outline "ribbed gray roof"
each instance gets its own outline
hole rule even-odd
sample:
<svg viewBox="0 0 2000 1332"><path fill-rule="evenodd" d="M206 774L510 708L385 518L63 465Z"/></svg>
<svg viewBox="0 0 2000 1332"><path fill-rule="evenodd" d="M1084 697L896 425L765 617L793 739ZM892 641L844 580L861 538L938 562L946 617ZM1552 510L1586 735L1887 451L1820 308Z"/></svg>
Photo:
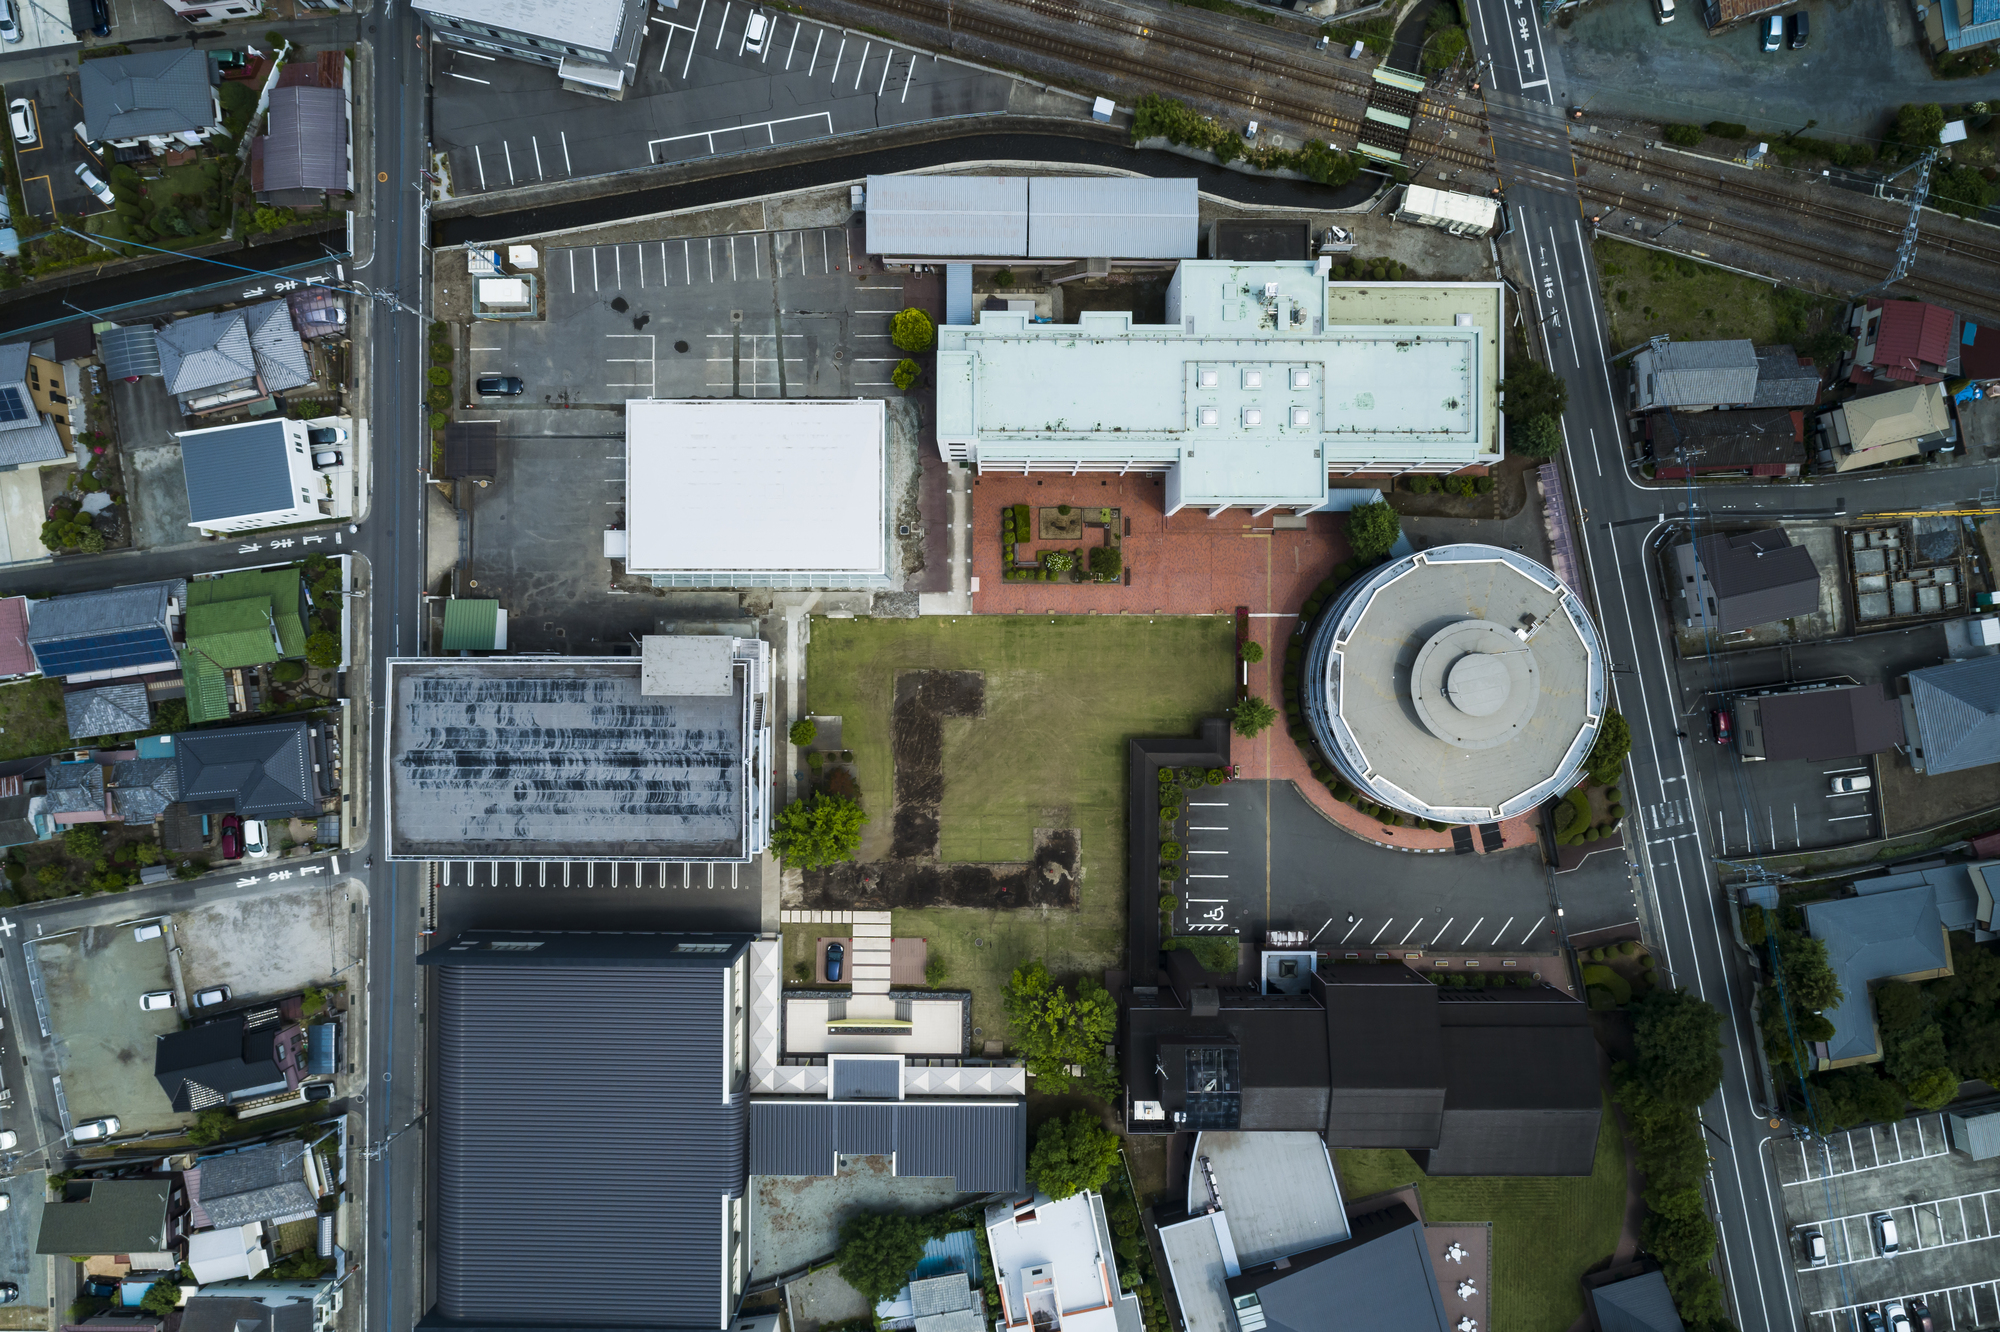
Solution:
<svg viewBox="0 0 2000 1332"><path fill-rule="evenodd" d="M893 1100L898 1098L901 1086L901 1060L835 1058L832 1062L832 1098L838 1100L876 1098Z"/></svg>
<svg viewBox="0 0 2000 1332"><path fill-rule="evenodd" d="M262 188L267 192L285 190L347 190L347 128L343 90L300 85L275 89L270 98L268 129L263 155Z"/></svg>
<svg viewBox="0 0 2000 1332"><path fill-rule="evenodd" d="M1687 574L1698 573L1715 595L1714 619L1705 626L1729 633L1786 618L1815 614L1819 608L1819 572L1807 548L1792 544L1781 529L1766 529L1748 532L1712 533L1675 549L1685 591Z"/></svg>
<svg viewBox="0 0 2000 1332"><path fill-rule="evenodd" d="M1787 344L1756 349L1757 369L1756 391L1750 405L1755 408L1802 408L1816 405L1821 385L1821 372L1816 366L1802 364L1794 348Z"/></svg>
<svg viewBox="0 0 2000 1332"><path fill-rule="evenodd" d="M2000 762L2000 657L1981 657L1914 671L1908 677L1910 697L1916 719L1925 772L1932 776Z"/></svg>
<svg viewBox="0 0 2000 1332"><path fill-rule="evenodd" d="M723 972L736 949L649 967L634 957L615 967L534 964L533 953L481 952L478 965L457 965L448 945L422 959L437 968L432 1023L437 1074L429 1089L436 1200L426 1231L436 1257L436 1314L486 1325L716 1327L722 1323L724 1199L741 1196L744 1183L744 1101L727 1095ZM645 1299L603 1277L618 1254L644 1258Z"/></svg>
<svg viewBox="0 0 2000 1332"><path fill-rule="evenodd" d="M1670 343L1663 347L1639 352L1632 360L1640 409L1753 403L1758 389L1758 362L1754 346L1747 339Z"/></svg>
<svg viewBox="0 0 2000 1332"><path fill-rule="evenodd" d="M1825 1014L1834 1025L1835 1034L1827 1043L1829 1059L1864 1057L1878 1048L1869 985L1874 981L1935 970L1946 966L1950 956L1933 888L1925 885L1806 905L1802 908L1810 935L1825 942L1828 963L1844 991L1841 1003Z"/></svg>
<svg viewBox="0 0 2000 1332"><path fill-rule="evenodd" d="M243 310L255 363L266 391L277 392L309 384L313 377L303 342L291 321L288 302L273 301Z"/></svg>
<svg viewBox="0 0 2000 1332"><path fill-rule="evenodd" d="M1991 1106L1952 1113L1947 1118L1952 1145L1975 1160L1988 1160L2000 1155L2000 1106Z"/></svg>
<svg viewBox="0 0 2000 1332"><path fill-rule="evenodd" d="M1683 1332L1683 1326L1664 1278L1658 1270L1643 1275L1597 1288L1590 1293L1601 1332Z"/></svg>
<svg viewBox="0 0 2000 1332"><path fill-rule="evenodd" d="M145 758L117 762L112 765L112 797L114 809L134 827L155 822L180 798L177 762L171 758ZM144 690L143 684L130 687Z"/></svg>
<svg viewBox="0 0 2000 1332"><path fill-rule="evenodd" d="M903 1102L892 1104L860 1104L801 1098L757 1101L750 1106L749 1173L756 1175L832 1176L835 1155L894 1155L898 1177L953 1177L960 1191L1008 1191L1024 1187L1026 1158L1025 1102L1003 1099L975 1102Z"/></svg>
<svg viewBox="0 0 2000 1332"><path fill-rule="evenodd" d="M99 352L108 374L115 379L127 379L162 374L161 356L155 331L150 325L141 324L108 329L98 337Z"/></svg>
<svg viewBox="0 0 2000 1332"><path fill-rule="evenodd" d="M77 74L87 136L94 142L206 130L217 126L207 53L191 48L82 61Z"/></svg>
<svg viewBox="0 0 2000 1332"><path fill-rule="evenodd" d="M225 1155L204 1158L187 1175L191 1200L198 1212L195 1225L219 1228L263 1222L314 1210L318 1200L306 1179L308 1144L294 1140L267 1144Z"/></svg>
<svg viewBox="0 0 2000 1332"><path fill-rule="evenodd" d="M82 741L130 732L147 730L151 725L146 686L138 682L123 682L94 688L70 692L63 697L69 733L72 739Z"/></svg>
<svg viewBox="0 0 2000 1332"><path fill-rule="evenodd" d="M1194 178L1108 177L1033 177L1029 184L1028 257L1074 259L1096 257L1187 259L1197 257L1200 230L1198 181Z"/></svg>
<svg viewBox="0 0 2000 1332"><path fill-rule="evenodd" d="M180 1316L180 1332L310 1332L314 1325L313 1306L311 1299L299 1297L272 1303L253 1297L203 1295L186 1301Z"/></svg>
<svg viewBox="0 0 2000 1332"><path fill-rule="evenodd" d="M171 663L176 660L169 636L169 602L185 596L185 583L176 580L61 595L34 604L27 637L40 671L54 677L120 667Z"/></svg>
<svg viewBox="0 0 2000 1332"><path fill-rule="evenodd" d="M227 311L189 316L173 322L156 334L161 370L168 392L176 394L196 393L254 377L256 368L243 311ZM85 69L98 62L86 62Z"/></svg>
<svg viewBox="0 0 2000 1332"><path fill-rule="evenodd" d="M181 456L191 519L198 523L291 509L294 503L285 421L271 419L210 431L192 432L181 437Z"/></svg>

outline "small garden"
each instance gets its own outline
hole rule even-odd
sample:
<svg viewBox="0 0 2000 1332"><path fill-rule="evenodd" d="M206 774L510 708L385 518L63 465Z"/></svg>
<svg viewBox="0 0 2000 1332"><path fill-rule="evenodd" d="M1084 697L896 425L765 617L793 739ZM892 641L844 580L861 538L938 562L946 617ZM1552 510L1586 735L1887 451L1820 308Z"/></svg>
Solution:
<svg viewBox="0 0 2000 1332"><path fill-rule="evenodd" d="M118 823L74 825L52 839L13 847L6 852L4 871L7 882L6 896L15 904L52 900L79 894L117 892L139 883L141 869L161 864L165 856L150 824L134 827Z"/></svg>
<svg viewBox="0 0 2000 1332"><path fill-rule="evenodd" d="M70 476L67 489L49 503L39 538L51 552L95 554L104 552L108 546L128 544L129 536L122 514L125 508L124 490L118 465L109 453L110 436L94 428L78 433L75 443L76 454L84 460ZM102 399L93 399L93 411L101 421L104 408Z"/></svg>
<svg viewBox="0 0 2000 1332"><path fill-rule="evenodd" d="M1651 992L1657 982L1655 958L1640 944L1630 940L1593 948L1578 954L1589 1007L1597 1011L1623 1008Z"/></svg>
<svg viewBox="0 0 2000 1332"><path fill-rule="evenodd" d="M1024 503L1003 509L1001 533L1004 580L1012 582L1030 581L1109 584L1129 581L1122 556L1122 511L1114 507L1077 508L1066 503L1035 509ZM1103 544L1067 546L1064 542L1089 540L1092 531L1102 531Z"/></svg>
<svg viewBox="0 0 2000 1332"><path fill-rule="evenodd" d="M1546 808L1557 848L1590 846L1618 836L1625 815L1624 792L1617 784L1631 746L1630 724L1615 710L1608 710L1585 762L1586 779L1562 798Z"/></svg>
<svg viewBox="0 0 2000 1332"><path fill-rule="evenodd" d="M1357 155L1339 151L1324 142L1311 139L1295 150L1253 144L1238 131L1196 111L1181 101L1150 93L1139 100L1134 109L1132 140L1135 145L1149 139L1162 138L1173 144L1212 153L1223 166L1238 159L1259 170L1292 170L1322 185L1337 186L1350 182L1361 169Z"/></svg>

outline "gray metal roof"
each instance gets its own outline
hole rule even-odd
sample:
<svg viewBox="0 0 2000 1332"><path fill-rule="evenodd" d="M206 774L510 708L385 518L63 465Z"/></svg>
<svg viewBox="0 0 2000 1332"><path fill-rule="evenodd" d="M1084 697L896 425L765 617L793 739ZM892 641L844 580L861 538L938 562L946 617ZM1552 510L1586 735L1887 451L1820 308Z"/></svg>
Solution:
<svg viewBox="0 0 2000 1332"><path fill-rule="evenodd" d="M749 1173L755 1175L832 1176L837 1155L893 1155L898 1177L953 1177L960 1191L1007 1191L1024 1187L1026 1162L1025 1103L1017 1099L940 1102L907 1101L891 1104L860 1104L804 1098L752 1102L749 1119Z"/></svg>
<svg viewBox="0 0 2000 1332"><path fill-rule="evenodd" d="M83 61L76 72L87 136L94 142L207 130L217 126L207 53L191 47Z"/></svg>
<svg viewBox="0 0 2000 1332"><path fill-rule="evenodd" d="M1852 886L1857 895L1869 895L1922 885L1931 890L1937 903L1940 922L1947 931L1976 931L1979 903L1972 876L1974 865L1967 863L1951 864L1933 864L1901 873L1879 875L1855 881Z"/></svg>
<svg viewBox="0 0 2000 1332"><path fill-rule="evenodd" d="M1787 344L1756 349L1757 369L1756 391L1750 405L1754 408L1796 408L1811 407L1817 403L1821 385L1821 370L1814 365L1802 364L1794 348Z"/></svg>
<svg viewBox="0 0 2000 1332"><path fill-rule="evenodd" d="M1339 1310L1341 1326L1394 1329L1400 1332L1447 1332L1450 1322L1426 1244L1424 1226L1405 1204L1397 1203L1354 1218L1354 1237L1277 1260L1286 1265L1258 1264L1225 1282L1232 1300L1255 1294L1269 1332L1320 1332L1329 1326L1328 1310Z"/></svg>
<svg viewBox="0 0 2000 1332"><path fill-rule="evenodd" d="M72 739L81 741L148 729L151 725L146 686L138 682L122 682L64 694L64 704L69 733Z"/></svg>
<svg viewBox="0 0 2000 1332"><path fill-rule="evenodd" d="M247 325L242 311L227 311L188 316L172 322L157 333L157 345L166 391L181 396L254 378L257 366L251 349ZM85 69L99 62L86 62Z"/></svg>
<svg viewBox="0 0 2000 1332"><path fill-rule="evenodd" d="M2000 762L2000 657L1980 657L1918 670L1907 676L1925 773L1932 776Z"/></svg>
<svg viewBox="0 0 2000 1332"><path fill-rule="evenodd" d="M643 25L647 0L413 0L412 8L430 20L457 18L477 24L542 38L604 54L622 51L636 25Z"/></svg>
<svg viewBox="0 0 2000 1332"><path fill-rule="evenodd" d="M1632 370L1640 410L1668 407L1711 406L1754 403L1758 386L1758 363L1755 348L1747 339L1671 343L1641 351L1634 357Z"/></svg>
<svg viewBox="0 0 2000 1332"><path fill-rule="evenodd" d="M314 1211L318 1198L307 1181L307 1143L293 1140L265 1144L238 1152L203 1158L186 1173L196 1228L240 1226Z"/></svg>
<svg viewBox="0 0 2000 1332"><path fill-rule="evenodd" d="M875 255L1008 257L1027 255L1028 178L1007 176L883 175L866 178L866 251Z"/></svg>
<svg viewBox="0 0 2000 1332"><path fill-rule="evenodd" d="M282 419L269 419L211 431L192 432L181 437L181 456L191 519L198 523L293 509L295 501L288 455L286 424Z"/></svg>
<svg viewBox="0 0 2000 1332"><path fill-rule="evenodd" d="M919 1318L973 1307L968 1275L963 1272L952 1272L941 1276L910 1281L909 1288L912 1315Z"/></svg>
<svg viewBox="0 0 2000 1332"><path fill-rule="evenodd" d="M299 85L277 89L271 94L262 165L262 187L265 191L296 190L346 190L349 186L347 167L347 126L343 90Z"/></svg>
<svg viewBox="0 0 2000 1332"><path fill-rule="evenodd" d="M1951 1112L1948 1116L1948 1130L1952 1145L1975 1160L1988 1160L2000 1155L2000 1105Z"/></svg>
<svg viewBox="0 0 2000 1332"><path fill-rule="evenodd" d="M284 301L274 301L248 308L242 312L245 318L255 364L266 391L277 392L302 386L311 382L313 376L303 342L291 320L289 304Z"/></svg>
<svg viewBox="0 0 2000 1332"><path fill-rule="evenodd" d="M835 1058L831 1061L832 1098L838 1100L878 1098L892 1100L898 1099L901 1088L901 1060Z"/></svg>
<svg viewBox="0 0 2000 1332"><path fill-rule="evenodd" d="M108 374L115 379L125 379L162 374L161 358L155 331L149 324L108 328L98 338L99 353Z"/></svg>
<svg viewBox="0 0 2000 1332"><path fill-rule="evenodd" d="M1869 986L1874 981L1936 970L1949 964L1949 951L1933 888L1924 885L1805 905L1802 909L1810 936L1824 940L1828 962L1844 991L1840 1005L1824 1014L1834 1023L1835 1034L1827 1043L1828 1058L1836 1060L1866 1056L1878 1049Z"/></svg>
<svg viewBox="0 0 2000 1332"><path fill-rule="evenodd" d="M1683 1332L1683 1326L1662 1273L1654 1271L1636 1277L1595 1288L1590 1293L1601 1332Z"/></svg>
<svg viewBox="0 0 2000 1332"><path fill-rule="evenodd" d="M1792 544L1782 529L1767 529L1749 532L1713 533L1676 548L1675 555L1684 593L1702 594L1695 618L1701 626L1731 632L1791 617L1815 614L1820 608L1820 574L1807 548ZM1715 602L1712 614L1707 610L1703 583ZM1690 574L1698 581L1688 583Z"/></svg>
<svg viewBox="0 0 2000 1332"><path fill-rule="evenodd" d="M257 1297L204 1296L187 1300L180 1314L180 1332L311 1332L315 1324L312 1300L302 1297L270 1304Z"/></svg>
<svg viewBox="0 0 2000 1332"><path fill-rule="evenodd" d="M196 812L230 811L251 818L304 817L318 813L321 785L313 769L310 720L300 718L284 722L180 733L174 740L183 800Z"/></svg>
<svg viewBox="0 0 2000 1332"><path fill-rule="evenodd" d="M743 1195L745 1101L728 1093L724 972L743 945L734 935L726 952L644 956L639 945L671 949L674 936L626 937L621 965L601 966L585 955L540 962L535 951L494 950L455 939L420 960L436 969L432 1024L437 1072L428 1098L436 1196L426 1233L436 1255L436 1315L483 1324L717 1327L722 1323L724 1200ZM643 1255L648 1274L644 1301L603 1277L606 1255ZM606 1144L621 1144L614 1168L606 1169Z"/></svg>
<svg viewBox="0 0 2000 1332"><path fill-rule="evenodd" d="M1191 178L1063 176L1033 178L1029 183L1028 258L1062 259L1113 257L1137 259L1190 259L1197 256L1200 230L1198 180Z"/></svg>
<svg viewBox="0 0 2000 1332"><path fill-rule="evenodd" d="M20 342L0 345L0 390L11 397L10 410L0 415L0 425L0 469L57 460L67 456L60 436L53 424L35 406L25 378L32 344Z"/></svg>
<svg viewBox="0 0 2000 1332"><path fill-rule="evenodd" d="M51 1255L103 1255L133 1252L159 1253L166 1250L171 1200L176 1182L171 1178L84 1180L85 1196L79 1200L50 1204L43 1209L35 1253Z"/></svg>
<svg viewBox="0 0 2000 1332"><path fill-rule="evenodd" d="M170 602L185 597L185 582L173 580L61 595L34 604L27 640L44 674L61 675L120 666L175 662L168 631Z"/></svg>

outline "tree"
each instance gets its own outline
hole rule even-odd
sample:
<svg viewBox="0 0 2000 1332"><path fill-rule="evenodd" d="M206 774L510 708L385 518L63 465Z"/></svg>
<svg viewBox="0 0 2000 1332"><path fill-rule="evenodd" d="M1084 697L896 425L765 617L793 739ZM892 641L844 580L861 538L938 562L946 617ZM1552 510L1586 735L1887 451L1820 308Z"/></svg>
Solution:
<svg viewBox="0 0 2000 1332"><path fill-rule="evenodd" d="M1526 457L1545 460L1554 457L1562 445L1562 434L1558 417L1544 413L1527 417L1521 421L1510 437L1515 452Z"/></svg>
<svg viewBox="0 0 2000 1332"><path fill-rule="evenodd" d="M855 800L822 791L793 802L778 814L770 845L787 867L811 870L855 858L862 828L870 818Z"/></svg>
<svg viewBox="0 0 2000 1332"><path fill-rule="evenodd" d="M1117 1018L1116 1004L1101 984L1089 977L1079 978L1073 998L1052 976L1039 960L1020 963L1003 991L1003 1006L1008 1018L1014 1047L1021 1052L1028 1073L1036 1079L1036 1090L1044 1094L1058 1094L1068 1089L1072 1079L1071 1066L1081 1066L1090 1088L1101 1093L1115 1088L1115 1078L1103 1051L1115 1034Z"/></svg>
<svg viewBox="0 0 2000 1332"><path fill-rule="evenodd" d="M788 736L792 745L802 748L812 745L817 740L817 723L809 717L796 720L789 729Z"/></svg>
<svg viewBox="0 0 2000 1332"><path fill-rule="evenodd" d="M1634 1080L1648 1096L1670 1105L1695 1108L1707 1100L1720 1085L1723 1067L1720 1049L1721 1015L1713 1006L1681 989L1654 991L1633 1004L1636 1057L1633 1064Z"/></svg>
<svg viewBox="0 0 2000 1332"><path fill-rule="evenodd" d="M1940 105L1932 104L1907 104L1901 107L1896 116L1892 132L1893 139L1909 148L1918 150L1938 145L1946 121Z"/></svg>
<svg viewBox="0 0 2000 1332"><path fill-rule="evenodd" d="M1230 710L1232 728L1237 734L1246 738L1254 737L1270 726L1276 718L1276 710L1266 701L1255 695L1247 695Z"/></svg>
<svg viewBox="0 0 2000 1332"><path fill-rule="evenodd" d="M1119 1143L1116 1135L1104 1128L1100 1120L1088 1111L1078 1110L1067 1119L1051 1118L1040 1127L1026 1169L1031 1185L1057 1200L1102 1187L1118 1160Z"/></svg>
<svg viewBox="0 0 2000 1332"><path fill-rule="evenodd" d="M181 1288L176 1278L163 1278L150 1285L141 1300L141 1307L145 1312L163 1317L176 1311L181 1297Z"/></svg>
<svg viewBox="0 0 2000 1332"><path fill-rule="evenodd" d="M1246 663L1253 664L1261 662L1265 654L1262 646L1254 641L1246 641L1241 645L1240 652L1241 660Z"/></svg>
<svg viewBox="0 0 2000 1332"><path fill-rule="evenodd" d="M920 378L921 368L915 360L906 358L898 362L892 372L892 383L901 391L908 392Z"/></svg>
<svg viewBox="0 0 2000 1332"><path fill-rule="evenodd" d="M1824 941L1788 931L1781 934L1778 940L1779 963L1788 1002L1795 1010L1822 1012L1838 1007L1844 996L1839 981L1829 965Z"/></svg>
<svg viewBox="0 0 2000 1332"><path fill-rule="evenodd" d="M1089 567L1092 577L1100 581L1111 581L1116 579L1122 574L1122 553L1118 548L1106 546L1092 547L1089 554Z"/></svg>
<svg viewBox="0 0 2000 1332"><path fill-rule="evenodd" d="M929 350L935 341L935 326L930 316L921 309L911 307L898 312L892 319L892 344L900 350L914 353Z"/></svg>
<svg viewBox="0 0 2000 1332"><path fill-rule="evenodd" d="M320 630L308 635L305 646L305 658L310 665L324 669L336 668L340 661L340 641L338 635L330 631Z"/></svg>
<svg viewBox="0 0 2000 1332"><path fill-rule="evenodd" d="M872 1306L897 1294L924 1255L923 1231L912 1218L893 1214L866 1214L849 1219L841 1228L841 1245L835 1257L843 1279Z"/></svg>
<svg viewBox="0 0 2000 1332"><path fill-rule="evenodd" d="M67 853L79 859L92 860L103 853L103 834L100 828L86 824L72 827L63 834L64 848Z"/></svg>
<svg viewBox="0 0 2000 1332"><path fill-rule="evenodd" d="M1905 1092L1909 1100L1921 1111L1934 1111L1942 1108L1956 1098L1960 1081L1959 1075L1949 1067L1939 1065L1905 1082Z"/></svg>
<svg viewBox="0 0 2000 1332"><path fill-rule="evenodd" d="M1616 709L1605 712L1599 731L1586 760L1586 766L1592 778L1602 785L1609 785L1617 780L1631 747L1631 733L1629 724Z"/></svg>
<svg viewBox="0 0 2000 1332"><path fill-rule="evenodd" d="M200 1112L194 1125L188 1129L186 1136L190 1142L198 1146L208 1146L222 1139L233 1121L225 1109L211 1108Z"/></svg>
<svg viewBox="0 0 2000 1332"><path fill-rule="evenodd" d="M287 684L296 683L304 679L305 665L299 660L281 660L271 667L271 678L274 683Z"/></svg>
<svg viewBox="0 0 2000 1332"><path fill-rule="evenodd" d="M1881 982L1875 987L1873 995L1878 1026L1884 1037L1899 1036L1924 1024L1929 1017L1923 989L1906 982L1890 980Z"/></svg>
<svg viewBox="0 0 2000 1332"><path fill-rule="evenodd" d="M1567 387L1563 380L1546 367L1532 360L1517 360L1513 372L1499 384L1505 398L1504 411L1511 421L1523 421L1542 415L1560 418L1567 409Z"/></svg>
<svg viewBox="0 0 2000 1332"><path fill-rule="evenodd" d="M1677 1195L1661 1208L1652 1210L1643 1222L1641 1237L1645 1249L1664 1264L1682 1264L1705 1265L1713 1255L1717 1240L1716 1231L1706 1215L1700 1192L1697 1188Z"/></svg>
<svg viewBox="0 0 2000 1332"><path fill-rule="evenodd" d="M1394 509L1382 500L1354 506L1347 515L1345 529L1351 555L1356 561L1369 562L1378 560L1387 554L1400 535L1400 520Z"/></svg>

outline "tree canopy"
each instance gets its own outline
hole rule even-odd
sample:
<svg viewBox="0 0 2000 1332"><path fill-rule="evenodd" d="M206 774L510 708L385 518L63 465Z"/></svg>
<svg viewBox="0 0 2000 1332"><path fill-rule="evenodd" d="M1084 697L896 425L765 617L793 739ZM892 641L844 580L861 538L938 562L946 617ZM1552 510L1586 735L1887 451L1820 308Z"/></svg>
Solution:
<svg viewBox="0 0 2000 1332"><path fill-rule="evenodd" d="M817 740L817 723L809 717L793 721L787 734L791 744L797 747L806 747L811 745Z"/></svg>
<svg viewBox="0 0 2000 1332"><path fill-rule="evenodd" d="M1545 460L1554 457L1562 445L1561 428L1557 417L1547 414L1539 414L1524 418L1508 438L1514 452L1530 458Z"/></svg>
<svg viewBox="0 0 2000 1332"><path fill-rule="evenodd" d="M1680 989L1655 990L1633 1004L1636 1057L1633 1064L1634 1080L1648 1096L1671 1105L1694 1108L1707 1100L1720 1086L1723 1068L1720 1046L1721 1014L1707 1002Z"/></svg>
<svg viewBox="0 0 2000 1332"><path fill-rule="evenodd" d="M141 1300L141 1308L146 1312L162 1317L175 1311L179 1304L182 1289L176 1279L163 1278L150 1285Z"/></svg>
<svg viewBox="0 0 2000 1332"><path fill-rule="evenodd" d="M814 869L854 858L863 826L870 820L866 812L852 798L819 791L785 807L777 817L771 839L772 849L789 868Z"/></svg>
<svg viewBox="0 0 2000 1332"><path fill-rule="evenodd" d="M1941 106L1935 103L1925 104L1906 104L1899 108L1893 125L1892 136L1894 140L1913 149L1919 149L1938 145L1946 122Z"/></svg>
<svg viewBox="0 0 2000 1332"><path fill-rule="evenodd" d="M1586 766L1592 778L1602 785L1609 785L1617 781L1631 747L1631 732L1629 724L1616 709L1606 711L1599 732L1586 759Z"/></svg>
<svg viewBox="0 0 2000 1332"><path fill-rule="evenodd" d="M1257 695L1247 695L1230 709L1233 730L1240 736L1253 737L1269 727L1276 718L1276 712L1272 705Z"/></svg>
<svg viewBox="0 0 2000 1332"><path fill-rule="evenodd" d="M1567 409L1567 386L1561 378L1538 362L1523 358L1516 361L1512 371L1499 385L1505 396L1504 411L1510 421L1522 422L1538 416L1561 417Z"/></svg>
<svg viewBox="0 0 2000 1332"><path fill-rule="evenodd" d="M1844 997L1842 989L1828 962L1824 941L1790 931L1781 934L1778 939L1779 959L1787 1000L1796 1011L1821 1012L1837 1007Z"/></svg>
<svg viewBox="0 0 2000 1332"><path fill-rule="evenodd" d="M1387 554L1400 535L1400 518L1392 507L1382 500L1355 506L1347 515L1345 530L1352 557L1358 561L1369 562L1378 560Z"/></svg>
<svg viewBox="0 0 2000 1332"><path fill-rule="evenodd" d="M1088 1111L1078 1110L1067 1119L1051 1118L1040 1127L1026 1168L1031 1184L1058 1201L1085 1190L1101 1189L1118 1161L1119 1139Z"/></svg>
<svg viewBox="0 0 2000 1332"><path fill-rule="evenodd" d="M935 326L929 315L921 309L911 307L898 312L892 319L891 337L893 343L898 349L908 352L920 352L928 350L935 340Z"/></svg>
<svg viewBox="0 0 2000 1332"><path fill-rule="evenodd" d="M842 1278L872 1306L895 1295L906 1284L924 1253L924 1230L913 1218L896 1214L863 1214L846 1221L841 1228L841 1245L835 1257Z"/></svg>
<svg viewBox="0 0 2000 1332"><path fill-rule="evenodd" d="M1103 1095L1115 1090L1117 1080L1103 1050L1115 1037L1117 1018L1116 1002L1100 983L1088 976L1078 979L1074 996L1057 983L1040 960L1021 962L1006 986L1003 1001L1014 1045L1041 1094L1058 1094L1068 1089L1072 1082L1071 1065L1082 1066L1086 1085Z"/></svg>

